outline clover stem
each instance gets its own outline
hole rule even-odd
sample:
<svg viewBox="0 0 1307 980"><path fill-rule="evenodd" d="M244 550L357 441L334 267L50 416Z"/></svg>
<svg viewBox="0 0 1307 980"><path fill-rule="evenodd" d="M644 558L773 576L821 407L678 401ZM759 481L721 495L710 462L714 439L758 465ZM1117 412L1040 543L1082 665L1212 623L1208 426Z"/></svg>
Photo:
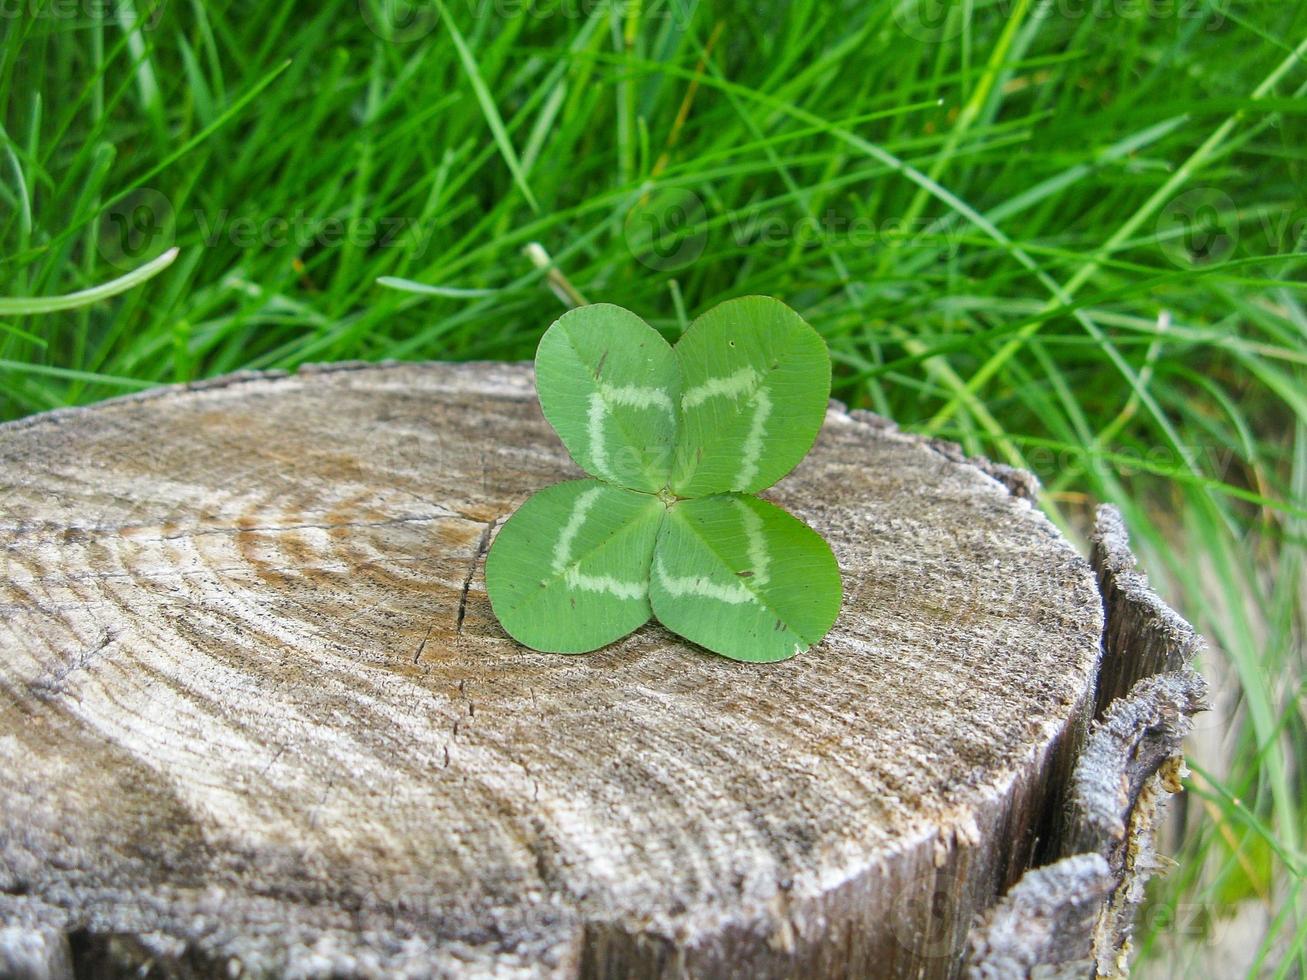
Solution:
<svg viewBox="0 0 1307 980"><path fill-rule="evenodd" d="M535 267L546 272L546 279L548 286L564 305L572 308L589 305L588 301L561 271L556 266L548 253L540 243L531 241L521 251L532 263Z"/></svg>

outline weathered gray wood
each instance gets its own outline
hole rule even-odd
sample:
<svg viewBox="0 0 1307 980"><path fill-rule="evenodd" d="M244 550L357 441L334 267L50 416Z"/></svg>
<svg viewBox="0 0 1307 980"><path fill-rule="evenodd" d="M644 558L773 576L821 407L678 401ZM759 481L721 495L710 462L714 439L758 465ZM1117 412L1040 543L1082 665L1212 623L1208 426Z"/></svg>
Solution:
<svg viewBox="0 0 1307 980"><path fill-rule="evenodd" d="M25 955L49 974L150 968L169 976L952 976L972 921L1045 850L1093 704L1103 611L1091 570L1020 492L1029 482L833 406L815 453L769 495L827 535L846 575L845 610L826 642L783 665L742 665L697 651L652 624L608 650L573 658L527 652L498 629L484 594L481 559L499 524L532 490L576 473L538 412L526 366L392 365L242 377L46 415L0 428L0 965Z"/></svg>
<svg viewBox="0 0 1307 980"><path fill-rule="evenodd" d="M991 909L984 914L969 936L967 959L969 980L1012 980L1037 975L1048 980L1092 976L1094 968L1094 939L1101 911L1115 888L1115 879L1106 861L1096 853L1074 855L1029 872Z"/></svg>
<svg viewBox="0 0 1307 980"><path fill-rule="evenodd" d="M1128 697L1111 703L1095 728L1074 773L1071 800L1071 834L1064 839L1064 848L1073 853L1092 853L1106 858L1117 884L1096 925L1094 948L1097 970L1100 976L1125 976L1128 972L1133 923L1148 879L1165 866L1155 852L1155 835L1163 816L1167 795L1179 792L1184 771L1182 742L1190 729L1190 717L1204 709L1205 684L1197 674L1187 669L1145 677L1135 685Z"/></svg>
<svg viewBox="0 0 1307 980"><path fill-rule="evenodd" d="M1103 663L1100 672L1095 714L1101 717L1111 702L1127 695L1139 680L1157 673L1182 670L1191 662L1203 642L1195 630L1151 589L1146 576L1136 570L1137 561L1130 549L1126 530L1120 514L1113 506L1101 506L1096 513L1091 559L1104 599L1106 614Z"/></svg>
<svg viewBox="0 0 1307 980"><path fill-rule="evenodd" d="M60 980L73 976L73 960L67 933L61 928L51 925L52 920L59 918L59 913L37 899L16 899L0 893L0 976L10 980Z"/></svg>
<svg viewBox="0 0 1307 980"><path fill-rule="evenodd" d="M1203 642L1196 632L1156 595L1136 566L1119 513L1108 505L1097 510L1092 559L1105 600L1104 659L1100 674L1097 718L1072 774L1067 811L1054 837L1063 860L1027 873L993 912L977 924L968 942L967 975L974 980L1020 980L1027 977L1119 977L1128 975L1133 923L1148 879L1164 865L1155 852L1155 835L1165 812L1166 797L1181 790L1183 743L1193 715L1205 709L1205 683L1189 666Z"/></svg>
<svg viewBox="0 0 1307 980"><path fill-rule="evenodd" d="M1169 765L1172 769L1163 777L1171 793L1179 790L1177 770L1182 743L1190 728L1190 718L1204 707L1205 686L1199 676L1189 669L1142 678L1127 697L1113 702L1096 725L1073 774L1071 798L1070 832L1064 839L1068 853L1094 852L1107 857L1114 871L1119 873L1126 864L1133 822L1138 819L1141 801L1154 777Z"/></svg>

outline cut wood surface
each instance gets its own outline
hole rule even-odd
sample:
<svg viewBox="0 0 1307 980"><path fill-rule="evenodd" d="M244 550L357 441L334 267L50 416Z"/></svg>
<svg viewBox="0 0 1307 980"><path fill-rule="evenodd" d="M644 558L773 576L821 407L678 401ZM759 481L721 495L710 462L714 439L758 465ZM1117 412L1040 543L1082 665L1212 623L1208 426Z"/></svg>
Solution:
<svg viewBox="0 0 1307 980"><path fill-rule="evenodd" d="M603 651L575 657L534 653L510 640L494 620L483 586L483 556L501 522L535 489L579 474L540 415L527 366L426 364L304 370L294 376L246 375L36 417L0 428L0 967L48 977L149 968L164 976L949 976L957 973L971 922L1035 861L1058 856L1050 839L1094 703L1104 613L1093 571L1028 500L1030 481L833 405L813 454L767 495L829 539L845 579L844 611L824 643L776 665L734 663L692 647L653 624Z"/></svg>

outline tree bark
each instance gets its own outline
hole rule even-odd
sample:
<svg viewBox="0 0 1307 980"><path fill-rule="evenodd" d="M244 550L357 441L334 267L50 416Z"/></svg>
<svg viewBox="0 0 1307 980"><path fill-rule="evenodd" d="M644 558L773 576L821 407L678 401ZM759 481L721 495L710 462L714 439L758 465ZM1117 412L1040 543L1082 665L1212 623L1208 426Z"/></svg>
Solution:
<svg viewBox="0 0 1307 980"><path fill-rule="evenodd" d="M1032 866L1060 857L1087 819L1063 818L1100 791L1072 773L1095 710L1104 619L1095 573L1032 505L1034 478L898 432L881 419L833 405L814 453L768 495L829 539L845 577L844 611L826 641L796 659L775 665L738 664L696 649L653 624L603 651L577 657L532 653L498 627L484 592L483 558L500 525L533 490L578 474L539 413L528 367L498 364L358 365L234 377L35 417L0 429L0 975L64 976L949 977L983 963L971 924ZM1120 844L1091 863L1095 900L1071 910L1014 891L1004 902L1042 901L1047 922L1099 920L1122 878ZM1095 772L1108 772L1146 710L1118 724ZM1117 835L1148 792L1147 776L1103 826Z"/></svg>

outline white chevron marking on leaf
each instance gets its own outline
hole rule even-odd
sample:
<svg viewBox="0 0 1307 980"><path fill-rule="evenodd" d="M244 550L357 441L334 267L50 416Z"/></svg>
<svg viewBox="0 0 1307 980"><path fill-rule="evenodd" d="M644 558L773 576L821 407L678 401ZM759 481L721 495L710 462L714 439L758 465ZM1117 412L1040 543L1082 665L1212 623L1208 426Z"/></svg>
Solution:
<svg viewBox="0 0 1307 980"><path fill-rule="evenodd" d="M745 490L757 474L758 466L763 450L763 440L765 433L765 426L772 409L772 401L765 389L760 387L754 393L753 399L755 408L750 428L743 445L741 464L735 483L735 490Z"/></svg>
<svg viewBox="0 0 1307 980"><path fill-rule="evenodd" d="M740 512L747 540L747 546L752 575L752 582L757 588L766 585L769 581L770 557L765 544L762 520L756 512L741 500L737 499L733 501Z"/></svg>
<svg viewBox="0 0 1307 980"><path fill-rule="evenodd" d="M693 408L712 397L727 397L736 398L749 391L758 382L758 374L754 368L746 366L727 376L710 378L700 385L685 392L682 397L682 407L686 409Z"/></svg>
<svg viewBox="0 0 1307 980"><path fill-rule="evenodd" d="M705 580L703 577L687 576L673 576L667 570L660 554L655 560L655 570L661 585L670 594L677 597L694 596L717 600L728 604L735 605L756 600L755 596L740 583L721 584Z"/></svg>
<svg viewBox="0 0 1307 980"><path fill-rule="evenodd" d="M616 483L616 478L609 467L604 437L604 424L609 416L613 405L640 409L657 408L665 411L674 418L674 406L670 397L665 391L657 388L631 385L617 386L604 384L589 397L587 420L592 467L595 474Z"/></svg>
<svg viewBox="0 0 1307 980"><path fill-rule="evenodd" d="M605 402L601 393L597 391L590 396L587 416L591 458L591 469L597 475L610 480L615 479L608 466L603 431L603 425L607 415Z"/></svg>
<svg viewBox="0 0 1307 980"><path fill-rule="evenodd" d="M610 575L590 575L580 572L578 567L572 567L565 575L565 581L569 586L584 591L607 593L621 599L639 599L647 595L647 582L623 582Z"/></svg>
<svg viewBox="0 0 1307 980"><path fill-rule="evenodd" d="M593 487L577 497L570 515L560 534L553 553L552 566L555 573L563 573L566 584L583 591L607 593L622 599L639 599L647 593L647 582L623 582L610 575L595 576L582 573L577 564L572 564L571 551L576 537L602 491L602 487Z"/></svg>
<svg viewBox="0 0 1307 980"><path fill-rule="evenodd" d="M675 411L672 400L665 390L653 387L630 385L621 386L603 385L600 389L608 403L638 408L648 408L655 407L663 409L670 415Z"/></svg>
<svg viewBox="0 0 1307 980"><path fill-rule="evenodd" d="M682 398L682 408L691 409L714 397L738 398L743 395L749 395L754 411L749 430L741 448L741 464L732 489L745 491L756 475L764 447L763 441L766 433L766 423L770 416L773 405L770 395L761 384L760 376L754 368L746 366L727 376L711 378L686 392Z"/></svg>
<svg viewBox="0 0 1307 980"><path fill-rule="evenodd" d="M571 560L571 549L574 541L596 500L602 492L602 488L596 486L584 492L577 497L567 523L563 527L553 553L552 566L555 573L562 572Z"/></svg>

